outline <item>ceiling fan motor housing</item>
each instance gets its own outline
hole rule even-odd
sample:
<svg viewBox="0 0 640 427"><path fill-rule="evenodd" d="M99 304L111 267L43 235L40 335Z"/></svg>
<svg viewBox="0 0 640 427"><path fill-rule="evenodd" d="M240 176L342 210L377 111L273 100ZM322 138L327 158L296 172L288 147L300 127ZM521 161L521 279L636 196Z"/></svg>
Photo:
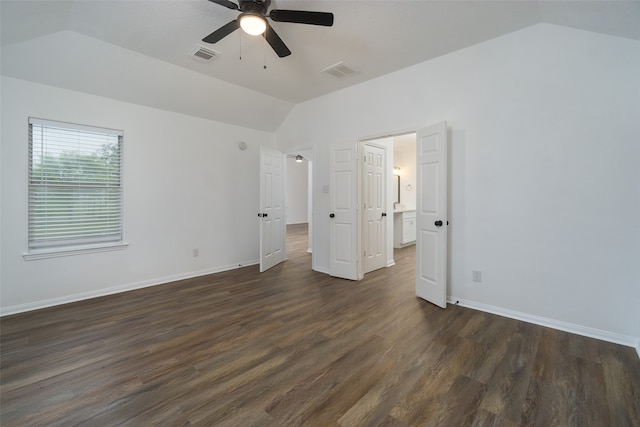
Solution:
<svg viewBox="0 0 640 427"><path fill-rule="evenodd" d="M265 16L272 0L239 0L239 10L244 13L252 13L259 14Z"/></svg>

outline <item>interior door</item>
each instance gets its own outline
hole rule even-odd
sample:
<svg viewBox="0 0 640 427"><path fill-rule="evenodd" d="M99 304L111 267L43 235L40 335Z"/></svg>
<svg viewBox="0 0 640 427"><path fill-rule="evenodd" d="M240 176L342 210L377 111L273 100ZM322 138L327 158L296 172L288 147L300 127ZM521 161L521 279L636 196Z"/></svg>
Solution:
<svg viewBox="0 0 640 427"><path fill-rule="evenodd" d="M330 242L330 275L337 277L354 280L359 280L358 261L358 223L357 174L358 170L357 153L357 143L353 143L333 145L330 149L330 212L329 216Z"/></svg>
<svg viewBox="0 0 640 427"><path fill-rule="evenodd" d="M367 273L385 267L386 263L386 226L387 222L386 213L386 175L385 171L386 165L386 153L385 148L364 144L363 179L363 252L363 272Z"/></svg>
<svg viewBox="0 0 640 427"><path fill-rule="evenodd" d="M284 170L285 158L283 153L273 150L261 147L260 152L260 210L258 214L260 225L260 272L265 271L285 260L286 254L285 246L286 242L286 222L284 216Z"/></svg>
<svg viewBox="0 0 640 427"><path fill-rule="evenodd" d="M417 207L416 266L416 295L445 309L446 307L447 229L447 151L447 133L446 122L441 122L417 131L417 184L418 188Z"/></svg>

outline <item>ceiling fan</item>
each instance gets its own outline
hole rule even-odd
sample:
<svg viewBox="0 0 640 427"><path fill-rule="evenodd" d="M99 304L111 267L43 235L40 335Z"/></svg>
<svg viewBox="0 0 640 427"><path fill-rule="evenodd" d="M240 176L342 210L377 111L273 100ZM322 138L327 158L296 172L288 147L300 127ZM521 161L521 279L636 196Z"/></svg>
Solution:
<svg viewBox="0 0 640 427"><path fill-rule="evenodd" d="M202 40L207 43L216 43L240 27L247 33L251 35L262 35L280 58L285 57L292 53L282 40L268 23L266 17L276 22L284 22L328 26L333 26L333 13L296 10L273 9L267 13L271 0L238 0L238 4L228 0L208 0L214 3L241 12L238 18L221 27Z"/></svg>

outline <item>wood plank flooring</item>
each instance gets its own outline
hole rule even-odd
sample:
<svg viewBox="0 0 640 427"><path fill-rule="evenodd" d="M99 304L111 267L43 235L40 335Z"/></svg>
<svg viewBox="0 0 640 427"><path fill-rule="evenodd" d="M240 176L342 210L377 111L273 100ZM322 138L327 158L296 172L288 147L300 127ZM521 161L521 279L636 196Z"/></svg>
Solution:
<svg viewBox="0 0 640 427"><path fill-rule="evenodd" d="M1 425L6 426L151 426L298 426L640 426L640 362L633 349L456 306L443 310L414 297L414 246L395 251L396 266L369 273L362 282L344 281L311 271L305 225L289 226L289 260L260 275L256 266L7 317L0 319L1 335Z"/></svg>

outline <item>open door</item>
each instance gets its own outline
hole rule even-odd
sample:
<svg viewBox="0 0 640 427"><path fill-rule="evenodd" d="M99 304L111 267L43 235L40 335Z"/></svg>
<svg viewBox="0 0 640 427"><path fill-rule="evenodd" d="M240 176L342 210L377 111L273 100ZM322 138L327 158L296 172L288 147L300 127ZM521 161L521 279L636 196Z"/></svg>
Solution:
<svg viewBox="0 0 640 427"><path fill-rule="evenodd" d="M447 131L446 122L441 122L417 131L417 184L418 188L417 207L416 266L416 295L442 308L446 308L447 228L448 223L447 218Z"/></svg>
<svg viewBox="0 0 640 427"><path fill-rule="evenodd" d="M265 271L285 260L286 254L285 246L286 240L286 223L284 215L284 165L285 157L283 153L262 147L260 151L260 210L258 214L260 222L260 272Z"/></svg>
<svg viewBox="0 0 640 427"><path fill-rule="evenodd" d="M358 261L357 252L358 254L357 185L358 181L357 176L358 171L357 164L357 142L345 144L333 145L330 150L330 212L329 216L330 230L330 275L337 277L353 280L359 280Z"/></svg>
<svg viewBox="0 0 640 427"><path fill-rule="evenodd" d="M364 159L362 173L362 190L363 218L362 222L363 228L362 232L363 240L363 274L385 267L387 260L386 246L387 240L387 217L386 182L388 175L386 170L387 165L385 148L364 143L363 152Z"/></svg>

